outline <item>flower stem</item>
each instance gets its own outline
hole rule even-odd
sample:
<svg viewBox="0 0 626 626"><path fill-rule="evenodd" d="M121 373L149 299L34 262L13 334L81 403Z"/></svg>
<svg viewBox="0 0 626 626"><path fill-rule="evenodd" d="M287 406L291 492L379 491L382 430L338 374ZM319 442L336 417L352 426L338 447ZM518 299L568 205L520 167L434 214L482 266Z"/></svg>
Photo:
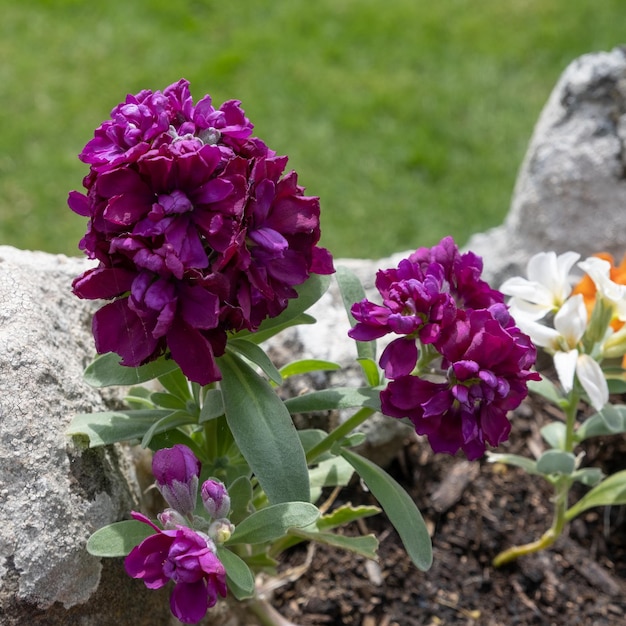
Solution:
<svg viewBox="0 0 626 626"><path fill-rule="evenodd" d="M322 454L330 450L333 445L352 432L376 411L367 407L363 407L332 431L321 441L310 450L306 456L307 463L312 463Z"/></svg>
<svg viewBox="0 0 626 626"><path fill-rule="evenodd" d="M572 481L569 476L563 475L553 483L555 488L553 522L551 528L544 533L538 540L519 546L514 546L499 553L492 561L493 567L499 567L520 557L543 550L551 546L559 537L562 533L566 523L566 515L568 504L568 496ZM574 437L574 427L580 396L576 391L571 391L567 403L564 407L566 422L565 438L563 444L563 450L572 454L575 446Z"/></svg>

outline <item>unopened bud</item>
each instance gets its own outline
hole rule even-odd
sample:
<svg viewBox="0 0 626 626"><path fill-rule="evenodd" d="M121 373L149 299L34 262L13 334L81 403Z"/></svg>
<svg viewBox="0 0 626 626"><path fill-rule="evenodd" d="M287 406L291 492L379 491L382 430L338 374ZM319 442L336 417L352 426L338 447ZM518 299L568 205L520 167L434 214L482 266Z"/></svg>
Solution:
<svg viewBox="0 0 626 626"><path fill-rule="evenodd" d="M171 530L176 528L179 526L186 526L187 522L183 516L176 510L171 508L167 508L162 512L156 515L165 530Z"/></svg>
<svg viewBox="0 0 626 626"><path fill-rule="evenodd" d="M231 501L229 495L224 484L216 479L208 479L203 484L201 488L201 497L205 508L211 517L215 519L220 518L224 518L230 513Z"/></svg>
<svg viewBox="0 0 626 626"><path fill-rule="evenodd" d="M217 545L222 544L230 539L236 527L226 518L222 518L214 521L209 528L209 536L214 540Z"/></svg>

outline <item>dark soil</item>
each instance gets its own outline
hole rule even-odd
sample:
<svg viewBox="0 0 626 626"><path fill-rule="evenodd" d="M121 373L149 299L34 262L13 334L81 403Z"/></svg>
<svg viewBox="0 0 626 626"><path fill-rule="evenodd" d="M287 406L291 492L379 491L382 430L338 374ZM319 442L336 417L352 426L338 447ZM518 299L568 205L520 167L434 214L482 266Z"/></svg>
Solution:
<svg viewBox="0 0 626 626"><path fill-rule="evenodd" d="M407 558L399 538L382 513L346 530L350 534L374 532L380 540L378 563L317 545L306 574L276 590L273 604L285 617L303 626L341 625L370 626L441 626L455 624L471 626L556 625L600 626L626 624L626 507L594 508L574 521L551 549L526 557L496 570L490 562L503 549L537 539L551 525L551 487L538 477L532 477L516 468L481 461L470 463L462 458L433 454L425 440L412 440L387 470L411 493L422 513L433 537L434 563L428 573L417 570ZM514 413L512 438L497 451L529 455L540 453L544 445L538 429L556 416L550 407L529 400ZM600 467L608 474L626 468L626 437L607 437L586 446L584 464ZM357 483L341 494L344 502L376 504ZM296 547L289 556L285 569L301 566L307 555L307 547ZM574 489L573 498L579 497L586 488Z"/></svg>

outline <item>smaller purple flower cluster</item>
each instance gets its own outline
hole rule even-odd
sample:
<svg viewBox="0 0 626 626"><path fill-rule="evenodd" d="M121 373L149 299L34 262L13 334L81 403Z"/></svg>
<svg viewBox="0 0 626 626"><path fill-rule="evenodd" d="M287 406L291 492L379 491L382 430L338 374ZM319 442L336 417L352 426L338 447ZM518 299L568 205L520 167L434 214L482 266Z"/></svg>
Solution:
<svg viewBox="0 0 626 626"><path fill-rule="evenodd" d="M216 109L207 95L194 105L187 80L182 79L161 92L143 91L118 104L79 156L91 168L83 183L87 193L71 192L67 203L74 212L89 218L88 229L79 247L100 264L73 281L74 293L82 298L113 300L94 314L93 329L98 353L116 352L126 366L138 366L168 351L189 379L203 385L221 379L214 357L223 354L228 330L255 330L265 318L277 316L297 294L294 287L304 282L311 273L326 274L334 272L330 254L319 246L319 198L304 195L295 172L284 173L288 157L278 156L259 139L251 136L253 127L236 100L229 100Z"/></svg>
<svg viewBox="0 0 626 626"><path fill-rule="evenodd" d="M206 480L201 487L201 495L204 507L213 521L206 532L192 528L205 521L193 515L197 498L201 465L191 450L182 444L177 444L173 448L158 450L153 457L153 472L157 487L170 507L157 516L164 529L161 529L142 513L131 512L133 518L152 527L156 532L145 539L129 553L125 560L125 569L129 576L143 579L147 588L156 589L165 586L170 580L174 582L174 588L170 597L171 612L183 623L195 623L201 620L209 608L215 605L219 596L227 596L226 572L217 555L216 544L227 540L234 528L226 517L230 511L230 499L224 485L215 479Z"/></svg>
<svg viewBox="0 0 626 626"><path fill-rule="evenodd" d="M381 355L380 364L390 382L381 393L381 411L391 417L411 419L418 434L427 436L434 451L454 454L461 448L470 460L483 456L487 443L495 447L507 438L511 427L506 413L518 406L527 394L527 381L540 379L531 369L536 359L536 350L529 338L518 329L503 302L503 295L481 279L482 259L470 252L461 255L451 236L432 248L421 248L400 263L396 269L381 270L377 273L376 286L382 297L382 306L366 300L353 304L352 313L357 322L348 334L355 340L370 341L388 334L401 335L389 343Z"/></svg>

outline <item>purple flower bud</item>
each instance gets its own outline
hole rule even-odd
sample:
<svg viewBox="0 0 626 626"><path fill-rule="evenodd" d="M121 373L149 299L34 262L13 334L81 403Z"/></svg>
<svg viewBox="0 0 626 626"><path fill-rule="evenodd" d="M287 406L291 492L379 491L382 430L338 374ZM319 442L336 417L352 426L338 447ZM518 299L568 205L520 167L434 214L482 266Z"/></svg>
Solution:
<svg viewBox="0 0 626 626"><path fill-rule="evenodd" d="M205 508L212 518L224 518L229 514L231 503L229 495L223 483L215 479L208 479L203 484L201 488L201 497Z"/></svg>
<svg viewBox="0 0 626 626"><path fill-rule="evenodd" d="M186 526L187 522L183 516L176 510L171 508L166 508L162 513L157 514L157 518L165 529L174 529L180 526Z"/></svg>
<svg viewBox="0 0 626 626"><path fill-rule="evenodd" d="M152 467L157 487L168 504L182 515L189 515L195 509L201 465L199 461L187 446L181 444L177 444L171 448L158 450L153 457Z"/></svg>

